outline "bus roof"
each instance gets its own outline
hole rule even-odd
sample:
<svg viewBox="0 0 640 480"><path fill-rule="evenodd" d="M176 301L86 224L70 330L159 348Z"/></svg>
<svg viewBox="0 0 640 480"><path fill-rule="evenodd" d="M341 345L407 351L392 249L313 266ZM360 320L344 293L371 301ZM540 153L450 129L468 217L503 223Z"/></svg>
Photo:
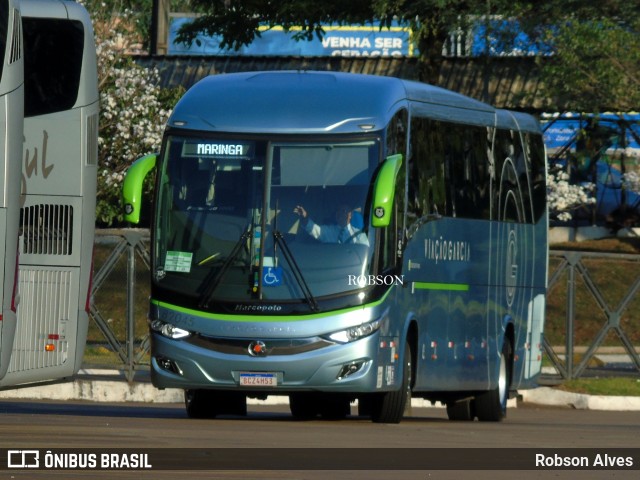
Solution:
<svg viewBox="0 0 640 480"><path fill-rule="evenodd" d="M382 129L401 106L408 106L411 101L491 114L497 112L494 108L481 102L441 88L391 77L335 72L272 71L268 72L250 72L209 76L193 86L177 104L169 121L169 126L196 130L247 133L352 133Z"/></svg>

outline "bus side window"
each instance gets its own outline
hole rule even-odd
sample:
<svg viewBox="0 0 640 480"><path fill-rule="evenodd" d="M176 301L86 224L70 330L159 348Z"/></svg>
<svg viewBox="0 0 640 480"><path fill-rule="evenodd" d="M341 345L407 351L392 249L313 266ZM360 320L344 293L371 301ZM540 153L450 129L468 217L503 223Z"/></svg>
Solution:
<svg viewBox="0 0 640 480"><path fill-rule="evenodd" d="M545 211L547 198L545 174L545 158L544 145L541 136L528 133L525 136L525 142L527 150L527 155L531 165L531 199L533 207L533 222L537 223L539 219L543 216Z"/></svg>
<svg viewBox="0 0 640 480"><path fill-rule="evenodd" d="M463 218L480 219L490 219L489 187L490 179L488 173L487 139L485 129L472 126L459 126L449 125L446 130L450 132L448 150L448 157L450 161L452 204L454 216Z"/></svg>
<svg viewBox="0 0 640 480"><path fill-rule="evenodd" d="M446 190L445 185L445 155L444 144L442 140L442 127L440 122L418 117L411 117L411 155L409 167L409 177L408 204L409 218L413 217L416 221L428 215L448 215Z"/></svg>

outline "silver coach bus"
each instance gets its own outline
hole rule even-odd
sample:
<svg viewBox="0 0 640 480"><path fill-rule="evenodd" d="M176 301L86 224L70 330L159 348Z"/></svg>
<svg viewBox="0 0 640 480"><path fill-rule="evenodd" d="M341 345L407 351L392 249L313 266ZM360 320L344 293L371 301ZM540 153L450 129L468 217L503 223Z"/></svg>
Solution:
<svg viewBox="0 0 640 480"><path fill-rule="evenodd" d="M138 221L143 178L156 167L153 225L150 318L152 382L159 388L184 388L187 413L194 418L246 412L246 398L288 394L294 418L344 417L357 398L360 413L377 422L399 422L411 396L445 403L450 419L494 421L504 419L509 392L534 386L540 370L547 274L546 162L540 127L532 116L501 110L441 88L394 78L326 72L255 72L207 77L190 89L177 104L168 122L160 154L143 157L128 170L123 191L128 220Z"/></svg>

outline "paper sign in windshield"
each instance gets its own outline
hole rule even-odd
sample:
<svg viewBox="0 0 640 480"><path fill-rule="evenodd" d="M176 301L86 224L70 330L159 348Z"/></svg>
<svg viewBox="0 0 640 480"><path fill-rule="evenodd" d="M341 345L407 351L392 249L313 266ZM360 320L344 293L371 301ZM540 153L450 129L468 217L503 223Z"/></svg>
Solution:
<svg viewBox="0 0 640 480"><path fill-rule="evenodd" d="M189 273L191 269L192 260L193 254L189 252L168 251L167 253L164 267L165 271L170 272L168 271L174 272Z"/></svg>

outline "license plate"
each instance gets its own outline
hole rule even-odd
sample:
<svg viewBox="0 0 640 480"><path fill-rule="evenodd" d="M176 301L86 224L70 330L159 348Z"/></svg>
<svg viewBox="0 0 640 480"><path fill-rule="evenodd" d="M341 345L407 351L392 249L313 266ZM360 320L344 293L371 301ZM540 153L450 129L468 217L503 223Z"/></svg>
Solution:
<svg viewBox="0 0 640 480"><path fill-rule="evenodd" d="M277 373L249 372L241 372L239 378L239 383L241 386L262 387L268 387L277 386Z"/></svg>

